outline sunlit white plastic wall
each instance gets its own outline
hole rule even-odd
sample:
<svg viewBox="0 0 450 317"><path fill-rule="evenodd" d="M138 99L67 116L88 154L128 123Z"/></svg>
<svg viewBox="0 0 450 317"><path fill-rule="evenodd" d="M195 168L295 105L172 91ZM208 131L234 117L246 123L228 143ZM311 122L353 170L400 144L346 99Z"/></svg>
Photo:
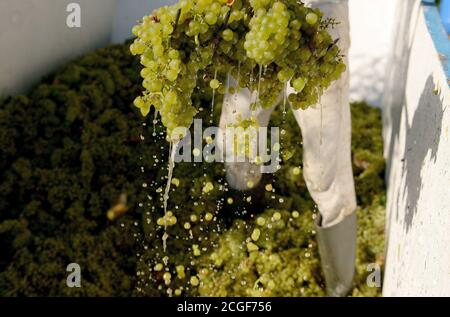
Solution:
<svg viewBox="0 0 450 317"><path fill-rule="evenodd" d="M350 52L351 88L351 99L354 101L367 100L371 105L380 106L384 88L386 68L394 32L393 28L395 20L395 9L398 1L410 1L408 0L350 0L349 2L351 25L351 32L352 46Z"/></svg>
<svg viewBox="0 0 450 317"><path fill-rule="evenodd" d="M115 9L115 0L0 0L0 97L12 94L27 92L32 85L38 82L42 76L54 70L61 65L85 52L91 51L95 48L104 46L110 42L111 31ZM77 2L81 7L81 28L69 28L66 23L68 12L66 12L67 4Z"/></svg>
<svg viewBox="0 0 450 317"><path fill-rule="evenodd" d="M432 39L424 17L424 9L418 0L403 0L399 2L396 27L398 31L388 68L389 72L386 78L385 96L383 101L385 152L388 170L387 241L387 254L383 294L387 296L450 296L450 134L450 91L440 56Z"/></svg>

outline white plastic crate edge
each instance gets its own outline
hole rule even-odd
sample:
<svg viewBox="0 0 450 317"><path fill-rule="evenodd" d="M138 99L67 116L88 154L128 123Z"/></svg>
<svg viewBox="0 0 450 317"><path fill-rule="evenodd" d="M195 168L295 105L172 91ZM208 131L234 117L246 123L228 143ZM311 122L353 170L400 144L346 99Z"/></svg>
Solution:
<svg viewBox="0 0 450 317"><path fill-rule="evenodd" d="M386 88L383 105L385 152L388 166L387 230L386 263L383 292L384 296L450 296L450 232L450 196L448 191L450 182L450 140L449 136L450 120L450 92L445 72L425 18L426 10L419 0L400 1L397 13L398 23L396 30L397 35L386 81Z"/></svg>
<svg viewBox="0 0 450 317"><path fill-rule="evenodd" d="M19 0L0 0L0 97L28 92L31 86L39 82L41 77L53 71L58 67L78 56L109 43L116 0ZM69 3L78 3L81 8L81 28L69 28L66 23L68 13L66 9Z"/></svg>

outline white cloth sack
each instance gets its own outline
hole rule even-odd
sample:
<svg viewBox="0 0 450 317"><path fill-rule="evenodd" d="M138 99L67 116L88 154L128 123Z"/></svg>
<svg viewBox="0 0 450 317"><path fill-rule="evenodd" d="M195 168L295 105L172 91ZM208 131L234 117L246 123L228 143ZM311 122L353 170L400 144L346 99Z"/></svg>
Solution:
<svg viewBox="0 0 450 317"><path fill-rule="evenodd" d="M351 121L349 101L349 70L326 91L319 104L306 110L297 110L293 112L302 132L303 137L304 169L304 175L306 183L312 197L317 205L322 217L321 227L326 228L335 226L356 211L356 199L351 159ZM306 2L313 7L319 7L327 17L332 17L341 23L333 29L329 29L332 37L339 40L339 45L348 65L348 55L350 44L350 35L348 2L344 0L315 0ZM235 123L238 113L245 119L253 115L249 108L252 98L252 93L247 89L242 89L237 96L233 95L225 95L227 107L223 107L220 125L222 131L229 123ZM258 119L261 126L267 126L273 109L269 110L259 110L253 113ZM288 93L295 92L290 86ZM246 171L241 171L242 175L246 175ZM222 143L219 141L219 150Z"/></svg>

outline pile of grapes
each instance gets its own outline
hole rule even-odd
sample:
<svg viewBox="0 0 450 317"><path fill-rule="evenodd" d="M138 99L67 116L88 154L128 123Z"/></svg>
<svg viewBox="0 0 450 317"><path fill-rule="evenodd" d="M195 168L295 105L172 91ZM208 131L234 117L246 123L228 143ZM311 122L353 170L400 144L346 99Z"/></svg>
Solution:
<svg viewBox="0 0 450 317"><path fill-rule="evenodd" d="M182 0L175 5L162 7L143 19L141 23L132 28L137 38L131 46L131 52L141 58L144 93L136 99L134 103L145 117L149 114L152 105L160 113L162 122L167 129L169 140L176 141L181 137L174 132L177 127L189 128L200 106L200 97L209 90L221 94L236 92L235 88L230 88L228 83L231 76L238 82L237 89L246 87L253 91L257 92L251 107L271 107L286 90L289 82L296 92L287 96L294 109L304 109L317 103L324 90L344 72L346 68L336 42L327 31L328 27L334 26L335 21L331 19L324 19L321 10L308 8L298 0Z"/></svg>

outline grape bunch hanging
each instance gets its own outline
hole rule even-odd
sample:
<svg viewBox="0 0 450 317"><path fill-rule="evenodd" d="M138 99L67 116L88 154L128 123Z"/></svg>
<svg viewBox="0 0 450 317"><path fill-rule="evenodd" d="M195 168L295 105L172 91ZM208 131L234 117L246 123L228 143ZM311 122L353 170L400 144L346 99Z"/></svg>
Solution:
<svg viewBox="0 0 450 317"><path fill-rule="evenodd" d="M245 87L258 92L254 104L249 106L266 108L271 107L285 91L289 81L296 92L287 96L294 109L305 109L317 103L324 90L347 69L336 42L328 32L329 26L334 27L335 21L331 19L324 19L323 14L319 9L308 8L299 0L181 0L177 4L161 7L142 19L132 30L136 38L130 48L133 55L139 55L143 66L141 73L145 90L142 95L136 98L134 103L140 110L143 116L147 116L152 106L159 112L163 124L167 129L168 140L174 141L181 137L172 132L178 127L190 127L197 112L201 105L199 96L209 89L220 94L228 92L227 80L231 75L237 82L237 89Z"/></svg>

